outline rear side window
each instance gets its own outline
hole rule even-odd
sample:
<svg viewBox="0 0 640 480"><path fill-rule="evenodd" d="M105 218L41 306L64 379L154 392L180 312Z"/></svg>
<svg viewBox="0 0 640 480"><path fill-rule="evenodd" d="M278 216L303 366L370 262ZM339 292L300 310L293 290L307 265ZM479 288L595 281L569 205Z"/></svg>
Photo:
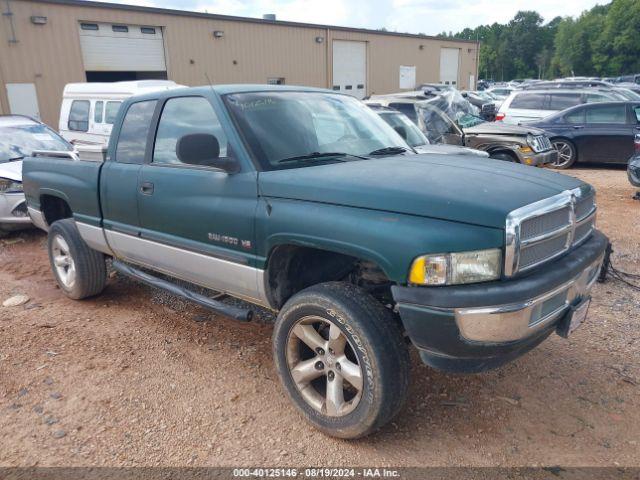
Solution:
<svg viewBox="0 0 640 480"><path fill-rule="evenodd" d="M115 121L118 112L122 102L109 101L106 104L104 123L109 124L113 124Z"/></svg>
<svg viewBox="0 0 640 480"><path fill-rule="evenodd" d="M519 93L511 102L509 108L524 109L542 110L546 109L545 106L545 102L548 95L539 93Z"/></svg>
<svg viewBox="0 0 640 480"><path fill-rule="evenodd" d="M180 97L167 100L165 104L158 125L154 149L153 162L165 164L182 164L176 153L176 146L179 139L184 135L198 133L205 133L214 135L218 141L219 148L218 157L225 157L227 153L227 140L216 114L208 100L202 97Z"/></svg>
<svg viewBox="0 0 640 480"><path fill-rule="evenodd" d="M625 105L610 105L608 106L599 106L587 109L586 114L586 123L595 124L626 124L626 110Z"/></svg>
<svg viewBox="0 0 640 480"><path fill-rule="evenodd" d="M104 102L102 101L98 101L95 103L94 116L94 122L97 123L102 123L103 118Z"/></svg>
<svg viewBox="0 0 640 480"><path fill-rule="evenodd" d="M116 150L116 161L123 163L143 164L144 160L148 134L150 127L151 121L156 105L156 100L133 103L129 108L124 118L118 139Z"/></svg>
<svg viewBox="0 0 640 480"><path fill-rule="evenodd" d="M69 114L68 125L69 130L75 131L86 132L88 131L90 104L89 100L73 100Z"/></svg>
<svg viewBox="0 0 640 480"><path fill-rule="evenodd" d="M635 117L637 122L640 123L640 106L636 106L635 108L634 106Z"/></svg>
<svg viewBox="0 0 640 480"><path fill-rule="evenodd" d="M549 108L551 110L564 110L573 106L579 105L581 102L581 98L580 94L564 93L550 93Z"/></svg>

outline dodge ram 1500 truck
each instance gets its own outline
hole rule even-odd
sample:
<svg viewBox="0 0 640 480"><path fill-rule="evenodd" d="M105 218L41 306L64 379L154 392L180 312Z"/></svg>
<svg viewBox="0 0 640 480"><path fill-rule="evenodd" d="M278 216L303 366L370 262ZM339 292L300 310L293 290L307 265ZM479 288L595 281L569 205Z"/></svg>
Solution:
<svg viewBox="0 0 640 480"><path fill-rule="evenodd" d="M100 294L107 281L107 258L116 271L187 298L237 320L250 320L252 303L278 312L273 335L273 355L285 391L307 420L330 435L349 439L366 435L389 421L400 409L409 389L409 345L415 347L426 364L449 372L477 372L496 367L532 349L553 332L566 336L586 318L591 289L600 267L608 239L595 229L595 193L590 185L561 174L493 160L478 162L476 157L416 154L374 111L350 96L320 89L242 85L179 89L133 97L122 104L103 162L39 155L24 160L24 188L32 221L48 232L48 250L54 275L63 293L76 300ZM209 290L246 300L246 309L213 299Z"/></svg>

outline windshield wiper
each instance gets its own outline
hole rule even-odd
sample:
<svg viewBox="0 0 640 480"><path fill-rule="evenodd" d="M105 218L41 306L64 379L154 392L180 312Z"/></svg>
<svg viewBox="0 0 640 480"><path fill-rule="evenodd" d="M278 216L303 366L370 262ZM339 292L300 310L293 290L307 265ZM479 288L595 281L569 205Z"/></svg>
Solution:
<svg viewBox="0 0 640 480"><path fill-rule="evenodd" d="M408 149L404 147L398 146L390 146L388 147L384 147L373 151L368 154L371 155L394 155L404 153L408 151Z"/></svg>
<svg viewBox="0 0 640 480"><path fill-rule="evenodd" d="M304 160L316 160L327 159L332 158L339 161L346 161L341 157L352 157L360 159L365 159L362 157L342 152L313 152L308 154L290 157L279 160L275 163L279 164L292 162Z"/></svg>
<svg viewBox="0 0 640 480"><path fill-rule="evenodd" d="M20 157L9 158L9 159L5 161L9 162L23 160L24 158L24 156L20 156Z"/></svg>

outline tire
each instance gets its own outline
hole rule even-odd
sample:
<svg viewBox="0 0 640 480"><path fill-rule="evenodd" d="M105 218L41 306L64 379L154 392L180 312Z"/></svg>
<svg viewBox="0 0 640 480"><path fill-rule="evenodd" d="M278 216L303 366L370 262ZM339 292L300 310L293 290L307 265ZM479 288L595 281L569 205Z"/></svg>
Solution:
<svg viewBox="0 0 640 480"><path fill-rule="evenodd" d="M517 163L519 161L512 154L505 152L499 152L495 153L491 153L490 158L498 160Z"/></svg>
<svg viewBox="0 0 640 480"><path fill-rule="evenodd" d="M308 422L327 435L347 439L359 438L374 432L392 419L400 410L407 396L410 366L408 351L400 329L392 313L362 289L348 283L332 282L310 287L293 296L284 306L278 315L273 336L274 357L277 370L287 394ZM313 351L308 345L321 345Z"/></svg>
<svg viewBox="0 0 640 480"><path fill-rule="evenodd" d="M552 145L558 152L558 159L554 162L548 164L549 167L555 169L566 169L571 168L577 159L575 144L568 140L563 138L557 138L552 140Z"/></svg>
<svg viewBox="0 0 640 480"><path fill-rule="evenodd" d="M70 298L78 300L94 296L102 292L107 282L105 255L90 248L81 237L73 219L65 219L54 222L49 231L47 246L51 267L60 289Z"/></svg>

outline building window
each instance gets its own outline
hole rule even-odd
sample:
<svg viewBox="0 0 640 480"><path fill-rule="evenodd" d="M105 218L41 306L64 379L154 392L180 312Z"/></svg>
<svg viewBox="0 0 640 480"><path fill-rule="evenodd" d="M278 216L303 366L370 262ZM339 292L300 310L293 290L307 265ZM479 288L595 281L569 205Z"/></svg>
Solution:
<svg viewBox="0 0 640 480"><path fill-rule="evenodd" d="M150 34L155 35L156 33L156 29L153 27L141 27L140 29L142 34Z"/></svg>
<svg viewBox="0 0 640 480"><path fill-rule="evenodd" d="M73 131L88 132L90 104L88 100L74 100L71 106L68 121L68 126L69 130Z"/></svg>
<svg viewBox="0 0 640 480"><path fill-rule="evenodd" d="M128 26L124 25L112 25L112 30L113 32L126 33L129 31Z"/></svg>
<svg viewBox="0 0 640 480"><path fill-rule="evenodd" d="M285 78L283 77L271 77L273 78L268 78L267 83L267 84L272 85L284 85L285 83Z"/></svg>
<svg viewBox="0 0 640 480"><path fill-rule="evenodd" d="M99 30L99 28L98 24L94 23L81 23L81 29L84 30L90 30L95 31Z"/></svg>

